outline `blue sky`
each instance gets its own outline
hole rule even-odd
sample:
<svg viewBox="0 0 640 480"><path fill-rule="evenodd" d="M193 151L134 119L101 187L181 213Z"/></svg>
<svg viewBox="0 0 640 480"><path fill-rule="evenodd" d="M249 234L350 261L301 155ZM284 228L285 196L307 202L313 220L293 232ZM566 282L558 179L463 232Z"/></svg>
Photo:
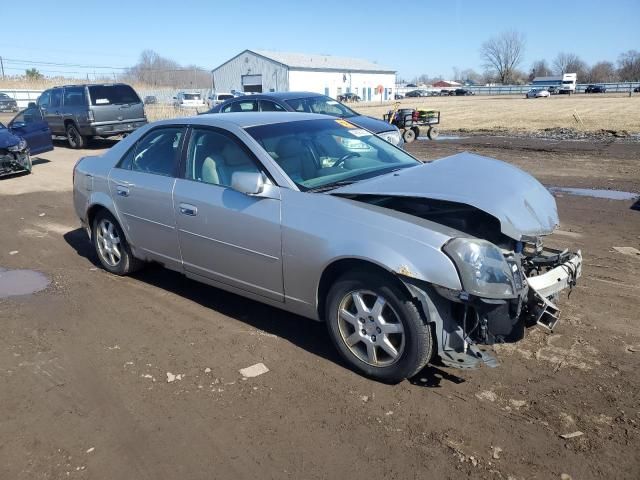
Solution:
<svg viewBox="0 0 640 480"><path fill-rule="evenodd" d="M484 40L504 30L514 29L526 34L527 46L522 68L528 70L534 60L545 58L551 61L561 51L576 53L589 64L602 60L615 61L621 52L631 49L640 50L640 0L621 0L611 3L589 0L575 1L563 0L527 2L429 1L397 2L373 0L349 1L253 1L182 0L178 2L136 0L107 2L68 0L55 6L53 1L31 0L27 2L5 1L0 8L2 19L16 18L17 22L3 22L0 50L7 73L22 73L24 65L14 60L45 61L64 64L122 67L134 64L143 49L149 48L184 65L195 64L211 69L247 48L328 54L366 58L397 70L400 77L408 79L423 73L433 76L452 77L453 67L483 70L478 48ZM43 72L109 72L98 68L34 65Z"/></svg>

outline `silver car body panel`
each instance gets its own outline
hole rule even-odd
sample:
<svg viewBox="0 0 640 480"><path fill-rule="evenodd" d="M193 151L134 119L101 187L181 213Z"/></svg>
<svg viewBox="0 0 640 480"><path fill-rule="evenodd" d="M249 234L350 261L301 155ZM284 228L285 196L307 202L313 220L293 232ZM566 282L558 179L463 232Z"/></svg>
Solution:
<svg viewBox="0 0 640 480"><path fill-rule="evenodd" d="M426 198L456 202L473 206L490 214L500 221L502 233L516 240L521 240L526 237L535 237L552 233L559 223L555 200L549 191L532 176L516 167L501 161L466 152L429 162L420 166L362 181L334 190L333 194L366 194Z"/></svg>

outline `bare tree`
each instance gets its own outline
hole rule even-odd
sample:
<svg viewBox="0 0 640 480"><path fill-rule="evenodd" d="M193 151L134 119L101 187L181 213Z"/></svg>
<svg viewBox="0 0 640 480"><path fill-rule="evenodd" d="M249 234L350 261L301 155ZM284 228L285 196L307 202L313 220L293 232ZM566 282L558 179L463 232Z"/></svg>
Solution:
<svg viewBox="0 0 640 480"><path fill-rule="evenodd" d="M613 82L617 80L617 73L613 63L606 61L602 61L593 65L589 70L587 76L586 81L592 83L598 83Z"/></svg>
<svg viewBox="0 0 640 480"><path fill-rule="evenodd" d="M529 74L528 80L531 81L536 77L540 77L549 76L553 74L545 59L541 59L533 62L530 75Z"/></svg>
<svg viewBox="0 0 640 480"><path fill-rule="evenodd" d="M585 62L581 60L579 56L573 53L565 53L563 52L558 54L558 55L554 61L554 66L557 74L559 75L567 73L577 73L579 78L581 76L586 76L587 70L588 68Z"/></svg>
<svg viewBox="0 0 640 480"><path fill-rule="evenodd" d="M153 50L144 50L141 54L138 63L132 67L127 71L126 76L134 81L155 86L163 86L189 88L206 88L210 86L211 82L210 72L196 66L190 66L184 67L175 61L161 56Z"/></svg>
<svg viewBox="0 0 640 480"><path fill-rule="evenodd" d="M630 50L620 55L618 62L618 73L620 80L629 82L634 81L640 81L640 52L634 50Z"/></svg>
<svg viewBox="0 0 640 480"><path fill-rule="evenodd" d="M491 38L482 44L480 51L485 67L494 71L500 82L505 84L513 81L513 73L517 66L521 63L524 52L526 42L523 34L515 31L506 31L495 37Z"/></svg>

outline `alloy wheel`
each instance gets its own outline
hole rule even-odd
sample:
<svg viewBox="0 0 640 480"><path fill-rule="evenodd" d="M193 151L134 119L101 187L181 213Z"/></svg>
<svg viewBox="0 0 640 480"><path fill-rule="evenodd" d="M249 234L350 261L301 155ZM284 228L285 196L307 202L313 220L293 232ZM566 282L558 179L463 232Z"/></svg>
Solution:
<svg viewBox="0 0 640 480"><path fill-rule="evenodd" d="M108 218L104 218L99 221L96 230L96 236L98 251L102 260L111 267L116 267L120 262L122 258L122 254L121 250L122 246L118 231L115 225Z"/></svg>

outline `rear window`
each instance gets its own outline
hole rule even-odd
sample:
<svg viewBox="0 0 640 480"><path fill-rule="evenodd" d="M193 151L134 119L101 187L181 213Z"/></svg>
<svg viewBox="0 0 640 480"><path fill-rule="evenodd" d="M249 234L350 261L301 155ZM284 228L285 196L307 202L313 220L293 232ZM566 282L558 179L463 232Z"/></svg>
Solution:
<svg viewBox="0 0 640 480"><path fill-rule="evenodd" d="M201 95L198 93L186 93L182 95L185 100L199 100L201 99Z"/></svg>
<svg viewBox="0 0 640 480"><path fill-rule="evenodd" d="M223 100L227 100L233 98L233 95L229 94L220 94L222 95L218 95L218 100L225 101Z"/></svg>
<svg viewBox="0 0 640 480"><path fill-rule="evenodd" d="M122 104L141 103L140 99L131 86L127 85L93 85L88 87L92 105L113 105Z"/></svg>

